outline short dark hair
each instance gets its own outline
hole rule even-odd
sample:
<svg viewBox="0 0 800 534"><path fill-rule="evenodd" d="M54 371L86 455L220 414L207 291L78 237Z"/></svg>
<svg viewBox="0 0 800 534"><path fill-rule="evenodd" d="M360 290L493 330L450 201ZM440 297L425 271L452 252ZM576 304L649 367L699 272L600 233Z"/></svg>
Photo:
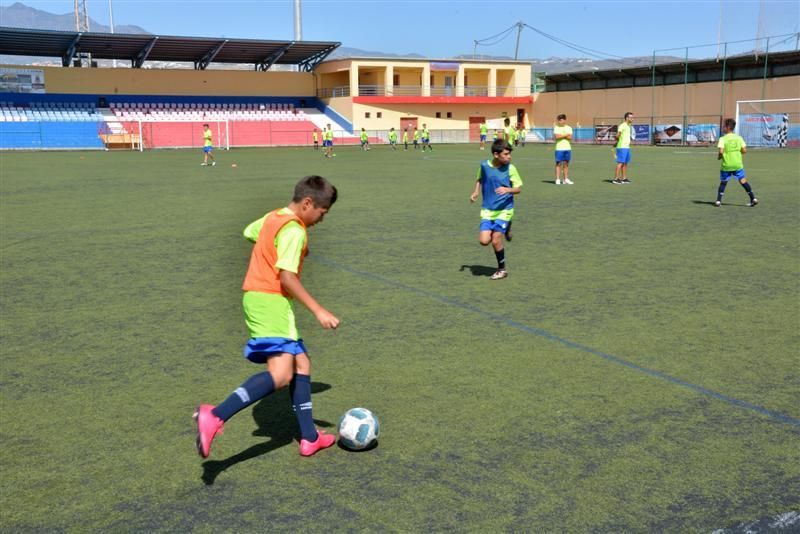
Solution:
<svg viewBox="0 0 800 534"><path fill-rule="evenodd" d="M312 175L302 178L296 185L294 191L293 202L300 202L306 197L310 198L316 207L330 208L336 202L338 194L336 187L323 177L316 175Z"/></svg>
<svg viewBox="0 0 800 534"><path fill-rule="evenodd" d="M504 124L510 124L510 118L506 117L504 120Z"/></svg>
<svg viewBox="0 0 800 534"><path fill-rule="evenodd" d="M631 112L626 112L624 116L624 118L626 121L628 117L634 114Z"/></svg>
<svg viewBox="0 0 800 534"><path fill-rule="evenodd" d="M568 117L564 114L560 114L557 116L557 120L561 120L562 119L566 120L567 118Z"/></svg>
<svg viewBox="0 0 800 534"><path fill-rule="evenodd" d="M512 146L503 139L496 139L492 144L491 150L492 154L504 152L502 151L506 150L512 153L513 149Z"/></svg>
<svg viewBox="0 0 800 534"><path fill-rule="evenodd" d="M207 124L203 124L203 127L207 127L205 128L209 127L209 124L205 123Z"/></svg>
<svg viewBox="0 0 800 534"><path fill-rule="evenodd" d="M735 119L729 118L728 118L723 121L724 126L731 130L735 130L736 124L736 123Z"/></svg>

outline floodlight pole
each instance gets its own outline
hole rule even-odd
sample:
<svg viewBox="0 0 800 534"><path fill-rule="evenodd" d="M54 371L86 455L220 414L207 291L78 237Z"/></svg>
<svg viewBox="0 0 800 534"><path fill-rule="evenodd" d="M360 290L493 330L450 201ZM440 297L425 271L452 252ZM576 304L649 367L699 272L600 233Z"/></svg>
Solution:
<svg viewBox="0 0 800 534"><path fill-rule="evenodd" d="M302 41L302 23L301 4L301 0L294 0L294 41Z"/></svg>
<svg viewBox="0 0 800 534"><path fill-rule="evenodd" d="M114 34L113 10L112 5L112 0L108 0L109 15L110 25L110 34ZM112 61L112 64L113 68L117 68L117 62L115 57Z"/></svg>

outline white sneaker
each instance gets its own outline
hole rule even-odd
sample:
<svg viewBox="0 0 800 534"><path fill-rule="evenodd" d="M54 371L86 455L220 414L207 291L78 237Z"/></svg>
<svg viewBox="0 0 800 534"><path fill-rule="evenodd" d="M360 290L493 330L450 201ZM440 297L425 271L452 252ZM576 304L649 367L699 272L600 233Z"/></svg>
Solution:
<svg viewBox="0 0 800 534"><path fill-rule="evenodd" d="M574 185L574 182L570 181L572 180L566 179L565 178L564 183L570 185Z"/></svg>
<svg viewBox="0 0 800 534"><path fill-rule="evenodd" d="M201 162L201 166L207 166L207 163L203 162L202 164Z"/></svg>
<svg viewBox="0 0 800 534"><path fill-rule="evenodd" d="M561 185L561 183L562 183L560 179L556 179L555 181L555 185Z"/></svg>
<svg viewBox="0 0 800 534"><path fill-rule="evenodd" d="M211 163L211 166L215 166L216 165L216 161L215 161Z"/></svg>
<svg viewBox="0 0 800 534"><path fill-rule="evenodd" d="M754 198L752 201L747 204L747 207L752 207L756 206L759 202L757 198Z"/></svg>

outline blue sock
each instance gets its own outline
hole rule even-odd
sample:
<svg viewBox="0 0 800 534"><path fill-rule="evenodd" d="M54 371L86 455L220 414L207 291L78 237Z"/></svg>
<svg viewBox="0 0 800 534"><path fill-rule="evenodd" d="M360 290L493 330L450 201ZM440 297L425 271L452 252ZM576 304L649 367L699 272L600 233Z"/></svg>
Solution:
<svg viewBox="0 0 800 534"><path fill-rule="evenodd" d="M725 190L727 185L727 181L721 181L718 189L717 200L719 202L721 202Z"/></svg>
<svg viewBox="0 0 800 534"><path fill-rule="evenodd" d="M495 253L498 265L498 269L502 270L505 269L505 256L504 249L502 249L498 251L496 249Z"/></svg>
<svg viewBox="0 0 800 534"><path fill-rule="evenodd" d="M314 424L312 413L311 388L310 375L295 374L290 385L290 393L293 406L298 422L302 439L313 442L318 439L318 435L317 430Z"/></svg>
<svg viewBox="0 0 800 534"><path fill-rule="evenodd" d="M749 196L750 200L753 201L754 199L754 194L750 185L749 182L745 182L740 184L742 185L742 186L745 190Z"/></svg>
<svg viewBox="0 0 800 534"><path fill-rule="evenodd" d="M241 410L272 393L275 389L273 378L269 372L263 372L252 376L231 394L228 398L213 409L212 412L216 417L226 421Z"/></svg>

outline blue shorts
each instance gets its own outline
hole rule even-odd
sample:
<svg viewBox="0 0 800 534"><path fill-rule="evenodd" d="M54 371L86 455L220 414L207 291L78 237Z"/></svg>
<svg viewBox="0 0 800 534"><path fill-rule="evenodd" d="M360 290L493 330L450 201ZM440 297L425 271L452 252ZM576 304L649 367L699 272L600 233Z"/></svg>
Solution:
<svg viewBox="0 0 800 534"><path fill-rule="evenodd" d="M254 363L265 363L269 357L283 353L289 353L295 355L307 352L302 339L294 340L278 337L261 337L249 339L243 350L244 357Z"/></svg>
<svg viewBox="0 0 800 534"><path fill-rule="evenodd" d="M571 159L571 150L555 150L555 163L564 162L569 162Z"/></svg>
<svg viewBox="0 0 800 534"><path fill-rule="evenodd" d="M429 142L429 138L422 138L422 142L428 144Z"/></svg>
<svg viewBox="0 0 800 534"><path fill-rule="evenodd" d="M368 142L367 140L366 140L361 140L361 145L363 146L369 143Z"/></svg>
<svg viewBox="0 0 800 534"><path fill-rule="evenodd" d="M620 164L628 164L631 160L631 154L629 148L616 148L616 162Z"/></svg>
<svg viewBox="0 0 800 534"><path fill-rule="evenodd" d="M333 142L330 140L324 140L323 142L323 146L327 147L329 146L333 146Z"/></svg>
<svg viewBox="0 0 800 534"><path fill-rule="evenodd" d="M209 153L212 152L213 148L213 146L204 146L203 148L203 152L205 153Z"/></svg>
<svg viewBox="0 0 800 534"><path fill-rule="evenodd" d="M480 137L480 141L486 141L487 136L485 134L481 134Z"/></svg>
<svg viewBox="0 0 800 534"><path fill-rule="evenodd" d="M482 219L480 223L480 231L488 231L497 232L505 234L509 225L510 221L507 221L498 219L492 220L486 219Z"/></svg>
<svg viewBox="0 0 800 534"><path fill-rule="evenodd" d="M735 171L720 171L720 181L727 182L731 177L735 177L738 180L744 179L746 176L744 169L740 169Z"/></svg>

